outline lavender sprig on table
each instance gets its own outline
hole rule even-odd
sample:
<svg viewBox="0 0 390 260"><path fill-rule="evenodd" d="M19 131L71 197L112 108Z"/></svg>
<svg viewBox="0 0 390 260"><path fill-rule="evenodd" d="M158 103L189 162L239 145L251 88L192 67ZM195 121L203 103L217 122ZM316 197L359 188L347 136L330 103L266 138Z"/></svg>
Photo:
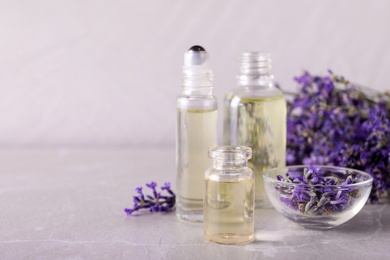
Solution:
<svg viewBox="0 0 390 260"><path fill-rule="evenodd" d="M287 165L311 164L332 165L351 168L367 172L373 176L374 182L370 197L371 202L377 202L379 197L390 189L390 93L370 93L352 85L345 79L330 72L324 77L311 75L307 72L295 79L300 86L299 93L293 96L293 100L288 102L289 109L287 119Z"/></svg>
<svg viewBox="0 0 390 260"><path fill-rule="evenodd" d="M175 205L175 198L176 198L175 194L171 189L169 182L163 184L165 185L161 187L160 186L161 192L157 192L156 187L157 189L157 185L154 181L150 183L145 185L152 190L153 196L149 195L144 195L142 187L138 187L134 190L137 192L137 196L133 196L133 200L134 204L133 208L125 208L124 210L128 215L132 215L135 211L136 212L147 210L151 212L167 212L173 210ZM164 195L163 192L168 194Z"/></svg>
<svg viewBox="0 0 390 260"><path fill-rule="evenodd" d="M340 187L338 190L331 187L335 185L345 185L357 183L360 177L358 173L346 176L342 174L328 173L321 171L321 167L317 166L309 166L303 173L291 171L287 172L285 177L278 175L277 179L282 182L288 184L286 185L280 184L275 187L280 193L280 200L289 207L295 211L299 211L304 214L313 215L329 215L335 213L341 212L353 205L353 199L360 196L355 188ZM288 185L289 182L295 184L293 185Z"/></svg>

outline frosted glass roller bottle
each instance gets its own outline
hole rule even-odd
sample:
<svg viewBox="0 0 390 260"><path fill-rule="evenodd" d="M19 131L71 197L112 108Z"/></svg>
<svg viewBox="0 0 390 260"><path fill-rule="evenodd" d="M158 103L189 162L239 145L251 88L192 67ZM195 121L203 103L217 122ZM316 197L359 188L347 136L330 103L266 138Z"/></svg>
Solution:
<svg viewBox="0 0 390 260"><path fill-rule="evenodd" d="M182 93L177 99L177 122L176 145L177 183L176 190L177 194L176 215L180 218L188 221L199 222L203 221L204 173L211 163L207 154L209 147L217 145L217 100L212 94L212 72L209 63L208 54L202 46L193 46L184 54L183 81Z"/></svg>

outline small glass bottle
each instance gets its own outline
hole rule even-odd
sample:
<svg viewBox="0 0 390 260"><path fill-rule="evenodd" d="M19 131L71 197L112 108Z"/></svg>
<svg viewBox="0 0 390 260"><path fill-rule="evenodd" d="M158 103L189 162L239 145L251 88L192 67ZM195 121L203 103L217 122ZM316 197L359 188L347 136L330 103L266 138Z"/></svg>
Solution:
<svg viewBox="0 0 390 260"><path fill-rule="evenodd" d="M213 159L213 166L205 172L204 215L204 236L208 240L223 244L233 244L248 243L254 239L254 173L247 165L252 153L251 148L243 146L220 146L209 149L209 157Z"/></svg>
<svg viewBox="0 0 390 260"><path fill-rule="evenodd" d="M251 147L253 151L252 159L249 162L249 166L255 171L256 201L256 208L271 207L270 203L265 192L263 181L263 173L270 168L285 166L286 156L286 101L282 92L274 85L273 76L271 73L271 59L269 53L247 52L242 53L240 73L238 77L238 87L233 92L226 94L224 101L224 145L243 145Z"/></svg>
<svg viewBox="0 0 390 260"><path fill-rule="evenodd" d="M203 222L203 204L204 182L204 174L211 162L207 155L208 148L217 144L217 100L212 93L212 72L209 63L208 54L202 46L193 46L184 54L183 79L183 83L182 94L177 97L177 121L176 144L177 184L176 188L177 194L176 215L180 218L188 221L199 222Z"/></svg>

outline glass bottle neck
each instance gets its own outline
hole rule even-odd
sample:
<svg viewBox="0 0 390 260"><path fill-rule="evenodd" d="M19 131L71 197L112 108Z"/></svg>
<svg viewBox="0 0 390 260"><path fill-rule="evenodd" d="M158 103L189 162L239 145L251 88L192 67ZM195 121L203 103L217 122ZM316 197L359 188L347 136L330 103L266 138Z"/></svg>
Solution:
<svg viewBox="0 0 390 260"><path fill-rule="evenodd" d="M247 88L271 88L275 87L273 77L272 75L267 76L260 76L262 77L254 76L240 75L238 79L238 85Z"/></svg>
<svg viewBox="0 0 390 260"><path fill-rule="evenodd" d="M212 91L212 87L196 86L198 87L188 86L183 86L182 89L182 94L185 96L211 96L213 95Z"/></svg>
<svg viewBox="0 0 390 260"><path fill-rule="evenodd" d="M274 87L273 80L273 76L271 73L271 62L270 53L246 52L242 54L241 60L240 73L238 77L238 83L240 86L249 87L266 88L270 88Z"/></svg>
<svg viewBox="0 0 390 260"><path fill-rule="evenodd" d="M248 160L228 160L214 159L213 162L213 168L214 168L218 170L235 170L244 169L248 167Z"/></svg>
<svg viewBox="0 0 390 260"><path fill-rule="evenodd" d="M212 74L211 70L207 69L188 69L183 71L183 84L182 91L183 95L192 96L208 96L212 95Z"/></svg>
<svg viewBox="0 0 390 260"><path fill-rule="evenodd" d="M213 168L220 170L238 170L247 168L248 161L252 156L252 150L250 147L242 146L231 146L219 146L210 148L208 153L209 157L213 159Z"/></svg>

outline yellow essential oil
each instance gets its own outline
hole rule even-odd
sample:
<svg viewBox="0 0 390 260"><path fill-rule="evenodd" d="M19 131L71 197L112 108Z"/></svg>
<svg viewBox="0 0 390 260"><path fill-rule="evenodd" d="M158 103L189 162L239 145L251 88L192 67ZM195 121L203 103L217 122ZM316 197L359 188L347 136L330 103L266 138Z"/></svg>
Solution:
<svg viewBox="0 0 390 260"><path fill-rule="evenodd" d="M181 219L194 222L203 222L203 217L204 174L211 162L207 155L208 148L217 144L217 100L212 94L212 74L208 60L208 53L200 46L193 46L184 54L183 80L182 93L177 98L177 117L176 140L176 164L177 168L176 181L176 215Z"/></svg>
<svg viewBox="0 0 390 260"><path fill-rule="evenodd" d="M180 162L177 166L177 195L176 199L181 218L186 219L191 218L194 222L196 218L200 221L202 217L203 213L204 177L204 173L209 167L211 163L211 159L207 157L207 152L210 146L215 146L217 143L217 110L204 111L200 110L186 110L178 109L178 135L180 139L178 143L178 162Z"/></svg>
<svg viewBox="0 0 390 260"><path fill-rule="evenodd" d="M235 96L234 98L238 104L237 106L228 106L233 102L228 100L224 104L228 104L225 108L225 114L234 115L229 117L228 122L231 127L224 126L234 133L233 144L248 146L252 148L253 155L251 160L249 160L249 167L253 169L255 173L256 201L257 205L263 206L267 203L267 199L263 182L263 173L272 168L285 166L286 148L286 102L284 96L279 96L252 98L241 97ZM230 138L229 133L225 133L225 140Z"/></svg>
<svg viewBox="0 0 390 260"><path fill-rule="evenodd" d="M206 171L205 176L204 211L204 235L205 239L218 243L225 244L238 244L251 242L254 238L254 178L253 171L247 167L247 162L251 155L251 149L243 146L223 146L211 148L209 154L213 159L213 167Z"/></svg>
<svg viewBox="0 0 390 260"><path fill-rule="evenodd" d="M239 87L235 90L225 96L224 105L224 144L231 145L242 145L251 147L253 152L252 158L249 162L249 166L255 171L256 207L271 207L265 191L262 174L270 168L285 166L286 158L286 101L282 92L273 85L273 77L270 73L270 55L265 53L244 53L242 58L241 71L239 78Z"/></svg>

